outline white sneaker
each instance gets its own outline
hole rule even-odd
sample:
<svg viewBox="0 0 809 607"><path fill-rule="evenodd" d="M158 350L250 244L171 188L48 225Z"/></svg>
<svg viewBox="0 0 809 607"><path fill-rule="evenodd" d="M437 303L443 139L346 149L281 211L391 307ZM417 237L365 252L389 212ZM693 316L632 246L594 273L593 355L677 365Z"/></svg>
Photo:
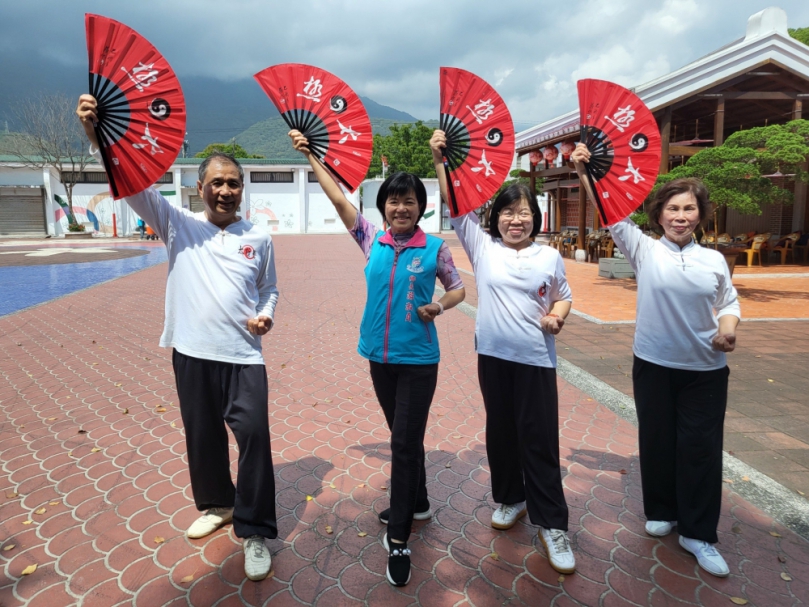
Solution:
<svg viewBox="0 0 809 607"><path fill-rule="evenodd" d="M525 501L519 503L510 505L502 504L494 511L491 522L491 526L496 529L507 530L514 526L518 520L527 513Z"/></svg>
<svg viewBox="0 0 809 607"><path fill-rule="evenodd" d="M547 529L539 527L539 536L545 548L548 559L552 567L558 572L564 574L570 574L575 572L575 558L566 532L558 529Z"/></svg>
<svg viewBox="0 0 809 607"><path fill-rule="evenodd" d="M727 577L729 574L729 569L724 559L712 544L704 541L679 536L679 544L686 550L694 555L697 559L699 566L711 574L718 577Z"/></svg>
<svg viewBox="0 0 809 607"><path fill-rule="evenodd" d="M203 515L193 522L187 531L188 538L196 539L204 537L213 532L221 526L231 522L233 517L233 508L211 508Z"/></svg>
<svg viewBox="0 0 809 607"><path fill-rule="evenodd" d="M262 536L255 535L247 538L243 542L243 548L245 559L245 575L252 581L259 581L265 579L268 575L272 566L271 556L269 551Z"/></svg>
<svg viewBox="0 0 809 607"><path fill-rule="evenodd" d="M645 527L646 533L655 537L663 537L669 534L677 523L674 521L656 521L650 520L646 522Z"/></svg>

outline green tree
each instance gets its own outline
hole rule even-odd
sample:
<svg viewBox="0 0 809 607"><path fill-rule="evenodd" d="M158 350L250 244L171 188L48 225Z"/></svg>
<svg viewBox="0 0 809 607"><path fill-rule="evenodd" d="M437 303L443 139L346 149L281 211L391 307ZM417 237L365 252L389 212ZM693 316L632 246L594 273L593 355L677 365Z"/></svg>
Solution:
<svg viewBox="0 0 809 607"><path fill-rule="evenodd" d="M400 171L412 173L422 178L436 177L429 142L434 130L418 120L415 124L390 125L390 135L374 135L372 159L367 176L371 178L383 175L381 157L386 155L388 162L387 175Z"/></svg>
<svg viewBox="0 0 809 607"><path fill-rule="evenodd" d="M791 28L788 31L790 36L806 45L809 45L809 27L795 29Z"/></svg>
<svg viewBox="0 0 809 607"><path fill-rule="evenodd" d="M226 153L231 155L236 158L254 158L259 159L265 157L261 155L249 154L242 146L232 141L229 143L214 143L210 144L202 151L196 154L195 157L200 158L206 158L214 153Z"/></svg>
<svg viewBox="0 0 809 607"><path fill-rule="evenodd" d="M796 120L783 125L773 125L736 132L727 139L723 145L701 151L689 159L687 163L658 178L655 187L650 194L650 199L662 185L674 179L684 177L696 177L704 182L710 193L711 201L717 205L734 209L743 214L761 215L764 206L768 204L792 204L793 194L765 175L783 174L786 181L798 180L809 181L809 177L804 164L809 154L809 120Z"/></svg>

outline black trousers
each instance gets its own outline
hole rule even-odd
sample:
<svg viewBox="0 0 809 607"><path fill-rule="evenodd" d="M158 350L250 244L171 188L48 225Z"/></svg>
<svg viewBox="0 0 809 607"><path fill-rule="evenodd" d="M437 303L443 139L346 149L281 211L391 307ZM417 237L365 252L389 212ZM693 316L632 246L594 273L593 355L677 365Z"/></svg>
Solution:
<svg viewBox="0 0 809 607"><path fill-rule="evenodd" d="M424 440L429 411L437 383L438 364L424 365L386 364L370 361L370 373L376 394L391 432L391 446L392 456L390 490L390 515L388 525L388 535L390 539L406 542L410 535L414 511L424 512L430 507L426 487Z"/></svg>
<svg viewBox="0 0 809 607"><path fill-rule="evenodd" d="M199 511L214 507L234 507L234 534L241 538L259 535L268 538L277 538L274 471L271 453L268 414L268 386L265 366L257 364L244 365L193 358L173 350L173 362L182 418L184 422L192 492ZM231 476L226 423L233 432L239 447L237 482L235 488Z"/></svg>
<svg viewBox="0 0 809 607"><path fill-rule="evenodd" d="M568 509L563 491L559 455L558 395L555 369L528 365L478 354L478 373L486 414L486 447L491 475L493 500L502 504L514 504L527 500L527 510L532 523L548 528L568 530Z"/></svg>
<svg viewBox="0 0 809 607"><path fill-rule="evenodd" d="M633 386L639 425L639 447L644 511L648 520L677 521L680 535L712 543L719 541L716 531L721 510L723 428L726 407L729 371L727 367L711 371L691 371L668 368L635 357L633 367Z"/></svg>

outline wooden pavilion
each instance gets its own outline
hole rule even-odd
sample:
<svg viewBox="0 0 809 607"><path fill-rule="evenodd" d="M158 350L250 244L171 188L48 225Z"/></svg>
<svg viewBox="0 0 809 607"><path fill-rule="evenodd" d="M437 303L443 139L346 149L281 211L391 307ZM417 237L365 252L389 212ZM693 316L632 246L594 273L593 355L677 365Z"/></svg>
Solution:
<svg viewBox="0 0 809 607"><path fill-rule="evenodd" d="M669 74L633 89L655 115L660 129L663 147L660 171L665 173L706 147L720 145L730 134L743 129L782 123L809 116L809 47L788 36L786 12L778 8L769 8L750 16L745 36ZM549 195L549 226L551 231L577 227L580 248L588 227L598 229L598 217L587 202L572 164L563 161L560 166L549 166L541 161L522 174L535 184L538 177L544 180L542 190ZM730 209L719 218L719 231L735 234L754 230L778 235L800 230L809 231L806 183L785 184L794 190L794 205L767 205L762 216L741 215ZM546 151L549 146L579 141L579 113L577 109L517 134L517 153L521 155Z"/></svg>

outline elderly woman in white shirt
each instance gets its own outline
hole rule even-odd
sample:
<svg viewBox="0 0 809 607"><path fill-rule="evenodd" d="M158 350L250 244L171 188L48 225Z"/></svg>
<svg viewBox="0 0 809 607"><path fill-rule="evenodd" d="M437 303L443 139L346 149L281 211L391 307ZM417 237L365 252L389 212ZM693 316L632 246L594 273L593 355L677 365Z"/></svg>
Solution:
<svg viewBox="0 0 809 607"><path fill-rule="evenodd" d="M675 179L660 188L648 210L650 224L665 233L658 241L646 235L628 218L609 227L616 245L630 262L636 274L638 286L633 375L634 394L639 423L640 464L647 534L658 537L667 535L677 525L680 546L695 555L701 567L715 576L726 577L730 569L713 545L718 541L716 530L721 506L723 429L729 374L725 353L734 351L741 310L726 262L720 252L699 246L691 237L696 227L709 216L710 205L705 185L697 179ZM590 161L587 147L579 143L571 159L580 162Z"/></svg>
<svg viewBox="0 0 809 607"><path fill-rule="evenodd" d="M486 449L491 473L492 497L499 505L492 515L491 527L503 530L511 528L527 513L532 523L540 526L538 534L552 567L564 574L575 572L575 557L568 538L568 509L563 490L559 454L559 433L555 338L562 328L571 307L572 295L566 279L564 263L558 251L533 241L541 226L541 216L535 194L524 184L514 184L496 196L490 211L489 229L482 229L474 212L453 218L451 223L474 268L478 297L475 337L480 387L486 412ZM437 129L430 142L443 200L447 201L447 187L442 158L447 136Z"/></svg>

